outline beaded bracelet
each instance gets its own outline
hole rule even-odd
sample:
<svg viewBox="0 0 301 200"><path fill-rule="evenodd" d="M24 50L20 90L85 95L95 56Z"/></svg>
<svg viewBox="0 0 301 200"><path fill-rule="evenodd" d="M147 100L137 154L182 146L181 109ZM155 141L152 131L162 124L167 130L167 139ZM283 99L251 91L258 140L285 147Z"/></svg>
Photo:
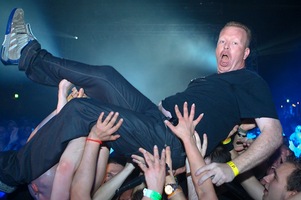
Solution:
<svg viewBox="0 0 301 200"><path fill-rule="evenodd" d="M239 174L239 171L237 167L234 162L230 161L226 163L229 165L227 166L230 166L233 172L235 177Z"/></svg>
<svg viewBox="0 0 301 200"><path fill-rule="evenodd" d="M98 143L101 145L104 143L100 140L90 138L86 138L86 141L90 141Z"/></svg>

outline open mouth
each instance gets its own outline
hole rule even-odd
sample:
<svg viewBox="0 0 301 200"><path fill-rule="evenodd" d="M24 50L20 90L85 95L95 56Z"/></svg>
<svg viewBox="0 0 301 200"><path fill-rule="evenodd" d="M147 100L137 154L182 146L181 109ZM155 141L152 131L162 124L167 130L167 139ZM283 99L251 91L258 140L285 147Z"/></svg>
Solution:
<svg viewBox="0 0 301 200"><path fill-rule="evenodd" d="M229 54L222 54L221 56L220 65L224 67L226 67L228 64L230 59L228 55Z"/></svg>
<svg viewBox="0 0 301 200"><path fill-rule="evenodd" d="M229 60L229 56L226 54L222 54L221 58L222 58L223 61L228 61Z"/></svg>

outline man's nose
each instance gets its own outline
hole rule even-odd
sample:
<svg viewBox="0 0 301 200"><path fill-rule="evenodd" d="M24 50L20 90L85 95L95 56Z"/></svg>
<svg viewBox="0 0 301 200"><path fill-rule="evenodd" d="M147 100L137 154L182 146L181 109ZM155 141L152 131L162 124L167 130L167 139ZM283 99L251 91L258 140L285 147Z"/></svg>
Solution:
<svg viewBox="0 0 301 200"><path fill-rule="evenodd" d="M274 174L272 173L264 177L263 178L264 181L262 181L266 183L264 184L266 184L270 183L273 179L274 178Z"/></svg>
<svg viewBox="0 0 301 200"><path fill-rule="evenodd" d="M224 45L224 49L229 49L229 45L227 41Z"/></svg>

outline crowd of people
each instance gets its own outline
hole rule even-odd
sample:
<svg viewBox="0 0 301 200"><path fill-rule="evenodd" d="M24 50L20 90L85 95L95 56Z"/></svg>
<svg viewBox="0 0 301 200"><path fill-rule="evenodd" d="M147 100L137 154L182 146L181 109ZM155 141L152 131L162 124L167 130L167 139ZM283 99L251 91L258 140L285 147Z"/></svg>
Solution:
<svg viewBox="0 0 301 200"><path fill-rule="evenodd" d="M202 161L208 164L212 162L223 163L229 162L233 158L247 149L252 144L253 140L248 137L236 126L231 132L226 140L219 144L213 152L206 157L207 139L207 135L203 134L203 145L198 135L194 131L193 118L187 113L194 114L194 105L189 113L187 105L185 102L183 117L177 109L179 123L176 127L166 121L167 125L171 128L178 137L182 138L188 155L185 168L177 171L172 170L172 164L170 148L166 147L159 156L158 148L155 145L153 153L148 152L142 148L138 150L145 156L132 155L133 161L131 161L106 149L105 154L100 153L99 147L101 144L97 141L105 141L102 136L90 141L86 139L86 144L81 162L73 178L75 181L79 176L79 184L72 182L71 193L71 199L87 199L92 198L91 193L91 187L94 191L93 199L143 199L143 190L146 186L144 180L148 181L148 179L136 179L144 174L145 178L152 178L151 180L156 187L152 189L163 194L163 188L167 183L176 185L177 195L167 199L198 199L198 195L195 189L192 179L190 163L193 164L197 160ZM301 164L296 158L293 153L289 148L285 138L283 143L266 162L250 171L240 175L229 185L226 184L221 187L212 187L200 194L200 196L207 194L202 199L262 199L262 196L267 195L266 199L277 199L280 195L282 199L288 199L285 195L290 192L294 194L301 190L299 182L301 175ZM60 196L62 193L53 189L54 180L58 165L58 163L41 176L34 180L27 186L31 195L27 199L51 199L52 192L58 192ZM71 100L73 98L87 98L84 94L82 89L80 93L74 88L67 98L65 91L71 86L70 82L63 80L59 86L59 93L57 112L64 106L65 99ZM97 175L101 180L98 186L92 186L91 182L94 178L96 173L92 173L95 169L87 168L97 166L97 156L101 156L103 168L103 175ZM16 122L12 121L8 121L7 126L3 126L3 130L10 127L18 129ZM32 134L27 134L27 139L31 138L35 132L33 128L26 127ZM86 151L89 145L97 147L92 151ZM27 192L27 188L23 189L19 193L23 194L20 198L24 199L24 191ZM11 199L10 194L1 198L3 199ZM193 135L192 139L188 144L187 137ZM90 181L86 182L83 177L88 179L90 173ZM142 169L137 171L135 163ZM158 163L157 170L154 165L156 160ZM183 175L185 176L184 180L178 181ZM110 126L114 127L116 118ZM195 123L199 122L202 116L200 116ZM136 180L141 180L134 184L132 182ZM26 125L34 125L27 122ZM18 147L25 145L20 143ZM161 181L155 180L161 177ZM82 185L86 186L86 192ZM16 141L21 142L24 138ZM197 151L193 151L192 146ZM108 117L112 120L113 116ZM167 171L165 162L168 166ZM118 189L123 188L121 192ZM106 129L102 127L101 130ZM91 131L88 138L92 133Z"/></svg>
<svg viewBox="0 0 301 200"><path fill-rule="evenodd" d="M217 73L206 77L192 80L186 90L164 99L157 106L135 88L111 66L94 66L55 57L43 49L32 33L29 24L24 23L24 13L22 9L14 9L9 18L5 39L2 48L1 59L4 64L17 64L20 71L25 71L28 78L38 83L58 87L58 101L56 109L38 125L30 128L22 148L11 145L15 140L12 135L0 154L0 190L13 194L19 186L26 185L34 199L150 199L154 200L167 199L280 199L301 199L301 165L289 148L283 135L282 128L267 85L263 79L256 73L246 69L245 62L250 53L251 31L243 24L236 22L229 22L221 29L216 49ZM246 133L256 127L261 133L255 138L248 138Z"/></svg>
<svg viewBox="0 0 301 200"><path fill-rule="evenodd" d="M36 122L32 120L28 119L17 119L13 120L5 119L7 120L2 119L4 120L0 120L0 151L17 150L21 148L26 142L29 136L34 129L35 125Z"/></svg>

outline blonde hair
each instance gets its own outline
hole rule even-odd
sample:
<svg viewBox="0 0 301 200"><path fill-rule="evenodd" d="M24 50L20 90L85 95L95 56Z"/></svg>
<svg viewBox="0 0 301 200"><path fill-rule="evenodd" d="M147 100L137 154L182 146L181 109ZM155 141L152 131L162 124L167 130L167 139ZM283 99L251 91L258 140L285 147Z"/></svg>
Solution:
<svg viewBox="0 0 301 200"><path fill-rule="evenodd" d="M229 21L231 22L226 23L224 27L223 26L222 30L227 27L235 27L240 28L244 30L245 30L245 31L247 35L246 47L249 47L251 40L252 34L250 29L245 25L239 22L233 21Z"/></svg>

